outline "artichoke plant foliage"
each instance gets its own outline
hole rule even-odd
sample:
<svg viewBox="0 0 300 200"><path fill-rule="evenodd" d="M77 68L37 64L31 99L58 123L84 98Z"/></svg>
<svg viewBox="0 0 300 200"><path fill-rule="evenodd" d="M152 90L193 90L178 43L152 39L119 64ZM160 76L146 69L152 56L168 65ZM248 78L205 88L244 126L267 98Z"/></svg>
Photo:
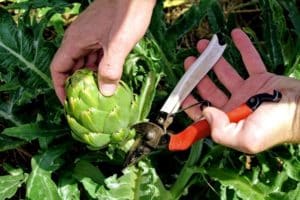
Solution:
<svg viewBox="0 0 300 200"><path fill-rule="evenodd" d="M105 147L108 145L113 145L123 150L128 149L134 141L135 131L129 127L138 121L138 115L137 115L139 107L137 97L125 83L121 81L114 95L110 96L103 96L99 91L97 80L97 75L92 71L86 68L78 70L71 76L67 79L65 88L67 96L64 106L66 114L67 121L70 127L73 138L79 141L87 144L89 148L98 149Z"/></svg>

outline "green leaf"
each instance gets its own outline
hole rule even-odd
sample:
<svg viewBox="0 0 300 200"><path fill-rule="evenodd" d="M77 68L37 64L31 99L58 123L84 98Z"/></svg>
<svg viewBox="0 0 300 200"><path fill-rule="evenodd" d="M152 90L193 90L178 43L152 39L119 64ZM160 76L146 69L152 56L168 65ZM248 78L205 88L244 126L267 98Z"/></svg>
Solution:
<svg viewBox="0 0 300 200"><path fill-rule="evenodd" d="M20 86L20 84L15 82L11 82L1 85L0 86L0 92L7 91L15 90L19 88Z"/></svg>
<svg viewBox="0 0 300 200"><path fill-rule="evenodd" d="M26 143L25 141L16 139L9 137L8 137L4 135L0 135L0 152L1 152L17 148Z"/></svg>
<svg viewBox="0 0 300 200"><path fill-rule="evenodd" d="M269 56L269 59L271 66L269 66L269 71L274 72L277 67L282 66L284 65L282 48L282 44L281 43L283 35L283 31L285 30L286 24L282 9L278 3L277 1L271 0L260 0L259 2L262 10L262 17L264 22L263 27L264 39L266 42L266 48L268 52Z"/></svg>
<svg viewBox="0 0 300 200"><path fill-rule="evenodd" d="M180 38L181 38L187 33L198 25L205 16L206 16L208 8L212 5L211 4L215 2L215 0L203 0L198 3L198 4L194 5L179 19L174 22L168 29L166 33L166 36L168 36L168 40L174 40L174 42ZM174 48L175 50L175 46L173 46Z"/></svg>
<svg viewBox="0 0 300 200"><path fill-rule="evenodd" d="M131 199L140 200L151 200L162 199L169 200L173 199L170 193L166 191L161 182L154 169L148 163L140 161L137 167L133 166L129 166L122 171L123 175L119 177L116 175L107 178L104 185L99 185L90 178L87 177L81 180L85 189L89 194L93 198L99 199L114 200L133 200Z"/></svg>
<svg viewBox="0 0 300 200"><path fill-rule="evenodd" d="M222 33L226 34L228 33L226 25L225 17L222 10L221 6L219 2L213 2L209 8L207 12L208 19L210 26L211 30L215 33L219 32Z"/></svg>
<svg viewBox="0 0 300 200"><path fill-rule="evenodd" d="M22 98L18 92L17 92L13 94L8 101L2 101L1 97L0 100L0 117L8 121L14 125L17 126L21 125L21 122L19 118L14 113L14 109L16 106L18 99Z"/></svg>
<svg viewBox="0 0 300 200"><path fill-rule="evenodd" d="M54 0L48 1L34 0L30 0L32 1L16 2L6 7L8 9L26 9L24 10L32 9L48 7L65 7L71 4L68 3L64 0Z"/></svg>
<svg viewBox="0 0 300 200"><path fill-rule="evenodd" d="M53 93L49 67L52 57L57 49L52 42L45 40L43 36L45 28L48 22L49 18L53 13L49 12L46 16L38 21L33 18L31 19L26 13L19 18L13 19L11 14L2 8L0 8L0 26L2 27L0 31L0 76L2 89L6 93L1 93L0 102L0 117L16 126L21 125L23 121L28 122L35 117L33 112L21 114L19 112L26 108L20 106L30 103L32 103L40 94ZM48 115L52 116L52 110L47 107ZM39 106L35 105L38 109L42 109L40 105ZM19 86L16 90L16 86Z"/></svg>
<svg viewBox="0 0 300 200"><path fill-rule="evenodd" d="M300 14L299 9L296 4L295 1L279 0L279 1L288 12L288 15L294 27L296 33L300 38Z"/></svg>
<svg viewBox="0 0 300 200"><path fill-rule="evenodd" d="M16 172L9 175L1 176L0 177L0 200L3 200L8 199L14 196L14 195L17 191L20 186L21 188L23 181L24 183L27 177L27 174L23 173L23 170L19 169L13 171Z"/></svg>
<svg viewBox="0 0 300 200"><path fill-rule="evenodd" d="M27 181L26 188L26 196L28 199L53 200L61 199L59 195L57 187L55 183L51 177L51 173L56 170L61 166L62 162L57 159L68 149L66 145L62 145L55 148L50 149L39 155L34 156L31 161L32 170Z"/></svg>
<svg viewBox="0 0 300 200"><path fill-rule="evenodd" d="M10 68L11 70L16 67L20 68L28 78L24 83L31 88L35 86L44 86L44 88L52 88L52 84L49 75L48 67L51 60L49 54L53 56L54 48L49 46L41 37L41 33L37 32L31 33L31 31L24 25L22 21L19 21L19 25L16 24L8 12L0 8L0 16L1 14L0 24L1 28L0 33L0 65L4 66L8 69ZM42 24L33 24L31 29L36 29L33 31L41 31L44 29L41 28Z"/></svg>
<svg viewBox="0 0 300 200"><path fill-rule="evenodd" d="M68 130L67 128L63 128L60 126L48 124L46 126L40 123L29 123L31 124L27 124L21 125L17 127L13 127L7 128L3 130L2 134L13 137L21 139L28 141L35 140L33 139L39 138L57 136L61 135L67 132Z"/></svg>
<svg viewBox="0 0 300 200"><path fill-rule="evenodd" d="M298 200L300 195L300 183L298 183L297 187L295 189L288 192L276 192L269 194L266 198L266 200Z"/></svg>
<svg viewBox="0 0 300 200"><path fill-rule="evenodd" d="M143 85L139 96L139 109L138 120L141 120L146 119L150 111L153 100L155 96L155 92L160 79L162 74L153 72L149 72Z"/></svg>
<svg viewBox="0 0 300 200"><path fill-rule="evenodd" d="M160 0L157 4L153 12L153 15L149 29L156 41L160 46L166 56L166 58L173 62L177 61L176 54L176 46L178 41L188 32L197 26L206 15L207 10L210 5L215 0L201 0L198 4L194 5L179 19L167 28L167 26L164 20L164 15L162 7L162 3Z"/></svg>
<svg viewBox="0 0 300 200"><path fill-rule="evenodd" d="M299 158L295 157L289 160L285 160L283 166L286 171L288 176L293 179L297 181L300 181L300 163Z"/></svg>
<svg viewBox="0 0 300 200"><path fill-rule="evenodd" d="M232 28L236 28L236 24L233 24L233 16L231 16L231 19L227 20L224 15L223 10L220 4L220 2L213 2L207 11L207 16L209 25L213 33L221 33L223 36L227 45L227 47L223 55L229 63L233 64L232 65L237 71L241 76L246 77L248 75L246 71L239 52L235 46L231 38L231 34ZM217 82L219 81L215 80L213 81Z"/></svg>
<svg viewBox="0 0 300 200"><path fill-rule="evenodd" d="M79 200L80 198L80 192L78 188L78 185L75 179L73 178L71 173L69 172L65 172L61 177L59 180L58 187L58 191L60 196L62 200Z"/></svg>
<svg viewBox="0 0 300 200"><path fill-rule="evenodd" d="M77 162L73 172L73 176L78 180L80 181L86 177L90 178L95 182L99 184L103 184L104 182L105 177L99 169L87 161L83 160L81 160Z"/></svg>
<svg viewBox="0 0 300 200"><path fill-rule="evenodd" d="M227 187L234 189L238 196L243 199L256 200L264 200L266 195L265 187L262 186L264 185L253 184L250 180L245 177L240 175L234 171L228 169L216 168L209 168L211 169L207 170L208 175L214 179L218 180L221 184Z"/></svg>

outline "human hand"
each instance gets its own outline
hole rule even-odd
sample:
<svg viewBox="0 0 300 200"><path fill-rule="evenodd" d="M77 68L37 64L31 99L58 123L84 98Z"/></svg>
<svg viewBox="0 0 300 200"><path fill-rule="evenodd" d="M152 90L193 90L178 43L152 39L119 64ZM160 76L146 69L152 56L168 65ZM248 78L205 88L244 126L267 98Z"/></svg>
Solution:
<svg viewBox="0 0 300 200"><path fill-rule="evenodd" d="M66 95L65 94L64 86L66 78L76 70L83 67L88 67L94 70L98 70L98 79L100 90L104 95L109 96L113 94L121 77L123 65L126 57L133 47L144 34L150 22L153 8L155 4L155 0L142 1L138 0L95 0L70 26L67 30L61 45L53 59L51 65L51 73L55 90L59 100L63 103Z"/></svg>
<svg viewBox="0 0 300 200"><path fill-rule="evenodd" d="M249 76L245 81L224 58L220 59L213 68L213 70L220 81L227 89L231 93L230 98L213 83L211 79L207 76L202 79L197 86L198 92L202 98L211 102L214 107L208 107L201 111L199 107L193 107L186 110L186 112L192 119L197 120L200 116L204 116L211 126L211 136L214 141L221 144L246 153L258 153L279 144L286 143L300 143L300 81L290 78L273 74L268 72L260 56L245 33L238 29L234 29L231 34L233 41L240 53L245 66L248 72ZM247 118L236 123L231 123L225 113L232 110L248 100L253 95L266 92L272 94L274 90L279 90L283 96L279 103L264 103L254 112ZM195 103L198 101L191 95L186 98L181 107L186 107ZM206 40L200 40L197 45L198 52L203 52L209 42ZM188 57L185 61L184 65L186 69L195 61L195 57Z"/></svg>

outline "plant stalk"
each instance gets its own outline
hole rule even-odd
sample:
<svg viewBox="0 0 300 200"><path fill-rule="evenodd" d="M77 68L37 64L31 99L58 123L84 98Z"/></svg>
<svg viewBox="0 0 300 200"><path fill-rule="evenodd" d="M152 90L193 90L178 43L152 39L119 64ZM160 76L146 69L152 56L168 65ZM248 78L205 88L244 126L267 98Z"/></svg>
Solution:
<svg viewBox="0 0 300 200"><path fill-rule="evenodd" d="M182 194L183 194L184 190L186 190L188 185L191 180L191 178L194 174L199 172L200 174L199 168L195 166L199 159L201 155L202 150L203 142L197 142L196 144L192 146L189 156L186 162L180 172L178 177L177 177L176 181L171 188L170 191L174 199L179 199Z"/></svg>

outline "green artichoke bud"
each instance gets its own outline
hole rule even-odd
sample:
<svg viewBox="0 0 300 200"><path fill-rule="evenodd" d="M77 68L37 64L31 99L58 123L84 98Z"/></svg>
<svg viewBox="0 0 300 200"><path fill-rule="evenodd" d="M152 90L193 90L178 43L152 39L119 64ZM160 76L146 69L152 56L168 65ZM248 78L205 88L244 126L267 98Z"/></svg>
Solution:
<svg viewBox="0 0 300 200"><path fill-rule="evenodd" d="M124 82L120 82L119 86L118 86L114 95L108 97L104 96L100 93L98 88L96 74L88 69L80 69L67 79L66 84L66 91L67 97L64 106L68 123L71 129L72 135L78 141L88 144L91 148L96 149L104 147L109 144L116 145L122 149L122 146L128 146L128 142L132 142L135 135L135 131L130 129L131 125L137 122L138 103L136 96Z"/></svg>

